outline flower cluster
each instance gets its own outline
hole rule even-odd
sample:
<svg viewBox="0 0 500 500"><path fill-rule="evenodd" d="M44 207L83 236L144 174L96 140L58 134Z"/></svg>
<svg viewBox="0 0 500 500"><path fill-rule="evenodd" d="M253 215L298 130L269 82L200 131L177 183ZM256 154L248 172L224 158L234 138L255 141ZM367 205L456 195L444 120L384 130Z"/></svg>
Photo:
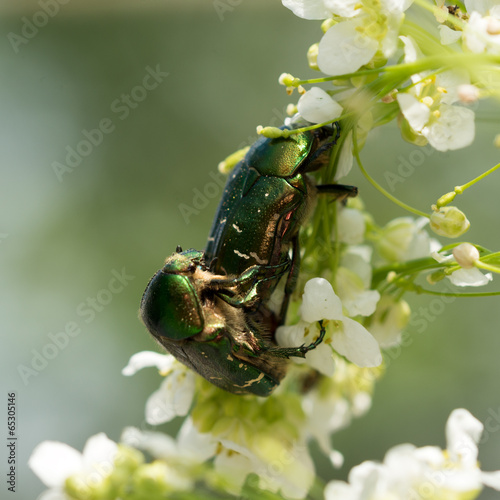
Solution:
<svg viewBox="0 0 500 500"><path fill-rule="evenodd" d="M155 367L165 379L146 403L146 424L155 426L179 417L186 418L177 437L133 428L126 429L118 446L102 434L90 438L82 454L62 443L44 442L34 451L29 464L50 489L42 498L63 500L160 499L171 493L182 499L201 490L200 497L255 497L301 499L307 496L317 478L309 446L312 440L336 468L344 459L332 442L333 434L370 409L376 380L384 373L384 350L399 345L412 313L405 295L409 292L459 295L462 287L486 286L500 270L500 254L468 241L444 245L428 232L453 239L463 235L471 226L465 214L450 202L498 168L500 164L429 204L428 212L417 210L390 195L371 177L359 156L370 130L396 120L404 139L418 146L428 145L441 152L467 147L474 142L476 106L482 100L500 93L498 66L500 62L500 8L495 1L465 1L465 10L419 0L281 0L284 5L301 18L322 21L323 38L308 50L309 66L327 76L305 81L284 73L280 78L290 95L296 87L301 94L284 129L261 127L258 132L269 137L281 137L339 122L341 131L328 167L312 174L320 184L331 184L348 175L355 162L371 184L400 207L418 217L401 216L379 225L359 198L335 203L319 196L312 220L301 232L301 268L285 325L278 328L273 339L282 352L298 346L316 346L304 357L290 359L287 375L269 398L234 395L213 386L171 356L147 351L133 355L122 374L129 376L146 367ZM402 445L389 450L383 463L365 462L352 470L348 482L331 481L324 490L324 499L373 500L408 498L475 499L484 486L500 489L499 473L482 473L477 463L477 444L483 426L464 410L454 410L447 424L448 449ZM427 14L428 31L411 20L412 8ZM219 166L226 173L241 159L246 150L240 150ZM446 278L457 288L455 293L430 289ZM149 464L143 452L154 459Z"/></svg>
<svg viewBox="0 0 500 500"><path fill-rule="evenodd" d="M349 482L333 481L328 484L325 490L325 500L379 500L392 498L397 499L449 499L457 500L477 497L485 485L500 491L500 471L492 472L482 472L477 463L478 450L477 446L484 426L465 409L456 409L451 414L446 425L447 450L432 446L417 448L409 443L396 446L386 453L383 463L367 461L353 468L349 475Z"/></svg>
<svg viewBox="0 0 500 500"><path fill-rule="evenodd" d="M201 433L194 428L191 419L186 419L176 440L162 433L129 428L124 430L120 444L115 443L101 433L88 439L82 453L62 443L44 441L33 452L29 462L30 467L50 489L43 493L39 500L120 500L161 499L173 494L177 498L190 498L196 482L205 481L204 499L218 498L217 493L225 492L225 498L236 498L243 488L248 494L265 493L270 498L304 498L307 492L303 485L309 485L313 478L311 462L305 461L300 445L296 442L286 451L283 446L283 434L277 425L274 438L260 443L260 453L272 454L272 460L250 455L231 438L245 433L244 423L239 430L232 427L218 431L225 436L217 443L212 434ZM478 465L478 444L484 426L465 409L457 409L452 412L446 425L447 450L432 446L418 448L410 444L397 445L388 451L382 463L366 461L352 469L347 482L335 480L327 484L324 493L324 500L372 500L413 498L417 499L442 498L458 500L476 498L485 486L500 490L500 471L483 472ZM141 451L147 452L154 460L148 464ZM248 472L256 472L254 476L242 485ZM274 497L269 494L278 489L281 495ZM206 461L215 455L215 459L209 467ZM274 415L276 423L284 415ZM256 441L261 436L252 436Z"/></svg>

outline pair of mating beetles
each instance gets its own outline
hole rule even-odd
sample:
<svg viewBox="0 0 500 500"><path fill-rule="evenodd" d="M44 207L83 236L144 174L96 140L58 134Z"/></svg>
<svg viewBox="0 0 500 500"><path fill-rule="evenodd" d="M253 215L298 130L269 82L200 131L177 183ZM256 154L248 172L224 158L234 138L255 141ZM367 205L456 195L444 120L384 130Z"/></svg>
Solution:
<svg viewBox="0 0 500 500"><path fill-rule="evenodd" d="M268 396L284 377L288 358L292 356L303 357L321 342L325 333L322 323L319 338L307 347L283 348L277 346L274 336L277 327L284 322L289 300L297 280L299 269L298 233L314 206L318 193L333 193L336 197L355 196L358 190L354 187L334 184L317 186L307 174L327 165L330 150L337 140L339 128L335 126L316 129L274 139L259 138L233 170L228 180L214 220L205 251L177 249L150 281L142 298L140 313L144 323L157 342L180 361L215 385L232 393ZM284 282L284 292L277 312L270 305L271 296L282 278Z"/></svg>

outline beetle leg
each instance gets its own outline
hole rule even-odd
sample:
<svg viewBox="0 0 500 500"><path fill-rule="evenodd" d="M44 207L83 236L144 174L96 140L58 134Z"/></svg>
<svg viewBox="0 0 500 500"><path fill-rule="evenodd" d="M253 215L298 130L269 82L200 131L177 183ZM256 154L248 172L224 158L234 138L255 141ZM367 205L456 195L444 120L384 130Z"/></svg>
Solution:
<svg viewBox="0 0 500 500"><path fill-rule="evenodd" d="M271 348L267 351L274 356L279 357L285 358L296 357L305 358L305 355L310 351L316 348L320 344L321 344L325 336L326 332L325 328L323 324L323 320L318 321L320 328L320 333L317 339L313 342L307 346L303 345L299 347L293 347L287 348L275 347Z"/></svg>
<svg viewBox="0 0 500 500"><path fill-rule="evenodd" d="M335 200L343 200L348 197L353 197L357 196L358 192L358 188L354 186L338 184L327 184L323 185L317 185L316 188L318 194L322 194L326 193L333 194Z"/></svg>
<svg viewBox="0 0 500 500"><path fill-rule="evenodd" d="M297 282L300 269L300 261L299 240L297 236L292 239L292 258L288 276L285 284L284 293L284 297L281 306L278 319L278 325L282 325L286 319L286 315L291 295L295 289Z"/></svg>
<svg viewBox="0 0 500 500"><path fill-rule="evenodd" d="M222 289L216 294L227 303L235 307L252 307L260 298L259 286L263 283L270 280L278 279L288 270L290 263L288 259L280 264L272 266L259 266L261 265L252 266L239 276L235 278L227 279L216 279L210 281L210 285ZM234 292L230 289L236 287L244 287L249 284L252 286L245 292L240 293ZM268 275L271 270L272 274Z"/></svg>

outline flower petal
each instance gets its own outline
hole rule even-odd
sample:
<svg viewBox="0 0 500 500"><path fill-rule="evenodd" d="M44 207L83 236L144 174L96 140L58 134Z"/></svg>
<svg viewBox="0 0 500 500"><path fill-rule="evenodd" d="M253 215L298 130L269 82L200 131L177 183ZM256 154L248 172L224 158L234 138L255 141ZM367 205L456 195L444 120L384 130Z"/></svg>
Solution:
<svg viewBox="0 0 500 500"><path fill-rule="evenodd" d="M337 181L348 174L352 168L354 159L352 147L352 129L345 138L340 151L337 166L337 170L335 174L334 180Z"/></svg>
<svg viewBox="0 0 500 500"><path fill-rule="evenodd" d="M370 333L358 322L344 316L332 336L332 345L337 352L345 357L350 361L361 367L370 367L379 366L382 362L382 357L378 343Z"/></svg>
<svg viewBox="0 0 500 500"><path fill-rule="evenodd" d="M312 323L324 319L338 319L342 317L342 305L340 300L335 293L330 283L326 280L322 278L315 278L308 281L305 286L302 300L301 311L302 319L308 323Z"/></svg>
<svg viewBox="0 0 500 500"><path fill-rule="evenodd" d="M484 485L494 489L500 491L500 471L496 471L494 472L481 472L481 480Z"/></svg>
<svg viewBox="0 0 500 500"><path fill-rule="evenodd" d="M360 210L349 208L345 208L340 211L337 220L337 232L339 241L352 245L359 244L363 242L366 229L366 225L364 217Z"/></svg>
<svg viewBox="0 0 500 500"><path fill-rule="evenodd" d="M241 489L249 472L252 471L252 464L248 457L231 450L225 450L222 452L217 454L214 461L214 466L216 473L224 478L224 490L231 494L238 496L241 492Z"/></svg>
<svg viewBox="0 0 500 500"><path fill-rule="evenodd" d="M442 104L439 109L440 117L422 129L422 134L436 150L441 151L455 150L468 146L473 142L475 135L475 125L474 121L475 115L474 111L460 106L451 106L446 104Z"/></svg>
<svg viewBox="0 0 500 500"><path fill-rule="evenodd" d="M428 107L414 96L408 93L399 93L397 96L397 101L404 116L414 131L420 132L430 119L430 111Z"/></svg>
<svg viewBox="0 0 500 500"><path fill-rule="evenodd" d="M36 446L30 457L28 464L33 471L44 483L47 487L62 487L66 478L79 472L83 469L83 457L81 453L64 443L52 441L45 441Z"/></svg>
<svg viewBox="0 0 500 500"><path fill-rule="evenodd" d="M462 31L454 30L444 25L439 25L438 28L440 35L440 40L442 45L449 45L454 43L458 41L462 36Z"/></svg>
<svg viewBox="0 0 500 500"><path fill-rule="evenodd" d="M312 87L311 89L301 96L298 102L297 107L299 114L306 120L313 123L322 123L332 121L339 117L342 113L343 108L328 94L322 89L318 87Z"/></svg>
<svg viewBox="0 0 500 500"><path fill-rule="evenodd" d="M47 490L40 495L37 499L38 500L68 500L68 498L64 491L60 489L49 489L51 490Z"/></svg>
<svg viewBox="0 0 500 500"><path fill-rule="evenodd" d="M112 471L115 457L117 452L117 444L107 437L105 433L100 433L93 436L88 439L83 450L83 455L84 467L88 470L92 468L96 465L99 473L102 476L106 469L110 472Z"/></svg>
<svg viewBox="0 0 500 500"><path fill-rule="evenodd" d="M168 375L162 383L159 389L150 396L146 404L146 421L152 425L158 425L171 420L177 416L185 416L188 412L193 400L195 388L195 374L186 368L177 370Z"/></svg>
<svg viewBox="0 0 500 500"><path fill-rule="evenodd" d="M328 18L332 15L325 7L323 0L282 0L282 4L293 12L297 16L304 19L313 20L319 20Z"/></svg>
<svg viewBox="0 0 500 500"><path fill-rule="evenodd" d="M133 355L130 359L126 367L123 368L122 373L123 375L128 376L134 375L136 372L146 367L157 367L160 372L166 372L171 369L175 359L171 354L162 354L151 351L142 351Z"/></svg>
<svg viewBox="0 0 500 500"><path fill-rule="evenodd" d="M446 424L446 432L447 448L450 454L452 460L458 461L464 465L474 468L477 466L478 447L477 447L484 427L482 423L478 420L467 410L460 408L452 411Z"/></svg>
<svg viewBox="0 0 500 500"><path fill-rule="evenodd" d="M493 278L491 273L483 274L479 269L474 267L470 269L459 269L451 274L448 278L455 286L483 286L489 283Z"/></svg>
<svg viewBox="0 0 500 500"><path fill-rule="evenodd" d="M307 364L319 372L326 376L332 376L335 371L335 364L331 347L328 344L322 343L311 351L307 353L305 360Z"/></svg>
<svg viewBox="0 0 500 500"><path fill-rule="evenodd" d="M364 35L356 30L360 25L359 19L354 19L347 21L341 22L331 27L325 34L319 43L317 63L321 71L329 75L334 76L355 72L362 66L370 62L378 49L378 45L377 41Z"/></svg>

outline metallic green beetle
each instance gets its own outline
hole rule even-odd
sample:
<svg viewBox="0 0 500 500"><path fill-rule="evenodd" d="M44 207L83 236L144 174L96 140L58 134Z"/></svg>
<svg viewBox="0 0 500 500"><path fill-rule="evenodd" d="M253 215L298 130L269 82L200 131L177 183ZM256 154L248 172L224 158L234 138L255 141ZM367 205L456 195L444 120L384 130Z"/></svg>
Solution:
<svg viewBox="0 0 500 500"><path fill-rule="evenodd" d="M313 208L318 192L331 192L338 196L354 196L357 191L355 187L338 185L318 186L306 174L323 166L334 142L332 129L326 127L277 139L260 138L250 149L243 160L236 166L228 180L213 223L205 252L179 249L166 260L164 267L154 275L145 291L141 304L141 317L149 331L162 346L179 360L215 385L233 393L268 396L280 382L286 373L287 358L294 356L302 357L322 341L324 329L318 340L308 346L281 348L276 345L274 335L276 329L284 320L290 294L294 288L299 268L298 232ZM278 312L271 311L270 298L281 278L285 279L284 293Z"/></svg>

